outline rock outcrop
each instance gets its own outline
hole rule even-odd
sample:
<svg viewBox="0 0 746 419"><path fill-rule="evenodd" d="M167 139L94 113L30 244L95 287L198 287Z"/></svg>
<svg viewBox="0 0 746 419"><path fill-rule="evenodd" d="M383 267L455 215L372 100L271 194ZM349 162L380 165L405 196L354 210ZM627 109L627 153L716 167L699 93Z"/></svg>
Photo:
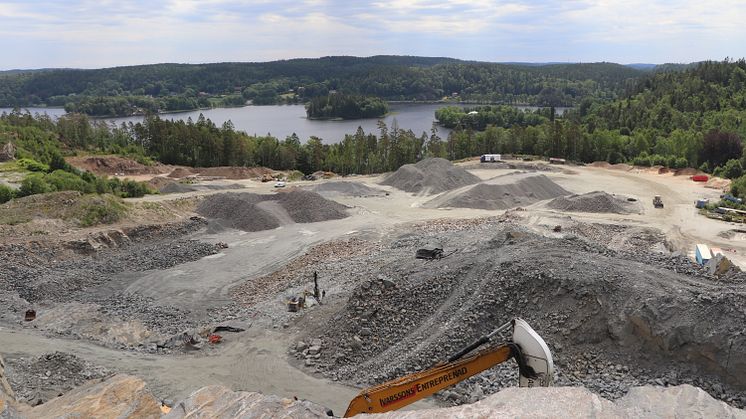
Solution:
<svg viewBox="0 0 746 419"><path fill-rule="evenodd" d="M712 418L746 418L746 411L734 408L721 401L716 400L700 388L689 385L680 385L673 387L659 387L649 386L632 388L627 395L616 401L616 405L629 417L651 417L670 418L689 417Z"/></svg>
<svg viewBox="0 0 746 419"><path fill-rule="evenodd" d="M94 418L160 418L161 414L160 404L147 389L145 384L141 379L127 375L120 374L103 381L93 381L69 392L62 396L24 412L28 417L41 419L65 417Z"/></svg>
<svg viewBox="0 0 746 419"><path fill-rule="evenodd" d="M0 358L0 419L15 419L20 417L17 411L17 407L14 396L14 393L5 375L5 364L1 355Z"/></svg>
<svg viewBox="0 0 746 419"><path fill-rule="evenodd" d="M681 385L669 388L648 386L632 388L626 396L614 402L604 399L582 387L508 388L476 403L448 408L393 412L365 417L372 419L422 419L434 417L465 418L518 417L545 418L596 418L600 419L635 418L678 418L682 417L746 419L746 411L734 408L713 398L701 389L688 385Z"/></svg>
<svg viewBox="0 0 746 419"><path fill-rule="evenodd" d="M216 418L228 419L251 418L329 418L331 411L315 403L252 392L236 392L219 385L204 387L178 403L163 417L160 404L146 388L143 380L127 375L117 375L104 381L93 381L49 402L33 408L16 405L8 395L4 386L0 385L0 419L80 417L189 419ZM632 388L626 396L612 403L582 387L507 388L476 403L447 408L391 412L375 415L365 415L364 418L375 419L399 418L418 419L437 417L462 418L522 417L541 418L596 418L600 419L633 418L669 418L688 417L746 419L746 411L737 409L713 398L701 389L687 385L666 388L649 386ZM0 383L3 379L2 365L0 362Z"/></svg>
<svg viewBox="0 0 746 419"><path fill-rule="evenodd" d="M0 147L0 162L10 161L15 159L16 147L10 142L9 142Z"/></svg>
<svg viewBox="0 0 746 419"><path fill-rule="evenodd" d="M163 419L194 419L221 418L225 419L242 418L271 418L275 417L292 418L328 418L328 409L311 402L285 398L253 392L235 392L223 386L215 385L202 388L193 393L186 399L177 403Z"/></svg>

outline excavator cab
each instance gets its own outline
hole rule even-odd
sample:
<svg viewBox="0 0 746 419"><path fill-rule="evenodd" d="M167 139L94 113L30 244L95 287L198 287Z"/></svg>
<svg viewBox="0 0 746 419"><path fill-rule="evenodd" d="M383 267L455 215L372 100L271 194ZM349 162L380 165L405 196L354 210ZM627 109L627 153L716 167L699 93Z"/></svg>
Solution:
<svg viewBox="0 0 746 419"><path fill-rule="evenodd" d="M550 386L553 384L554 366L551 352L543 339L523 319L515 318L475 341L453 355L446 361L428 370L408 375L364 390L353 399L347 409L344 417L349 417L364 413L379 413L396 410L458 383L487 369L514 358L519 368L519 386L524 387ZM468 355L481 346L492 341L493 337L512 327L512 339L502 344L488 347L474 354Z"/></svg>

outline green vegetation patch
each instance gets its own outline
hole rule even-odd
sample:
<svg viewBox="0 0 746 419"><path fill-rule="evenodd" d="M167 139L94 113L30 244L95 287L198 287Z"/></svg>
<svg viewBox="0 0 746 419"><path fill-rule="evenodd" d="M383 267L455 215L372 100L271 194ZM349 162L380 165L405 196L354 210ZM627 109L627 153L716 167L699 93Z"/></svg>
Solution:
<svg viewBox="0 0 746 419"><path fill-rule="evenodd" d="M103 195L89 194L84 195L76 191L67 191L32 195L10 201L0 207L0 223L9 225L25 223L35 219L58 219L70 222L82 227L113 223L122 219L129 210L129 206L118 197L108 194Z"/></svg>
<svg viewBox="0 0 746 419"><path fill-rule="evenodd" d="M380 98L349 95L335 93L330 95L312 98L306 107L307 117L314 119L355 119L383 117L388 111L388 104Z"/></svg>

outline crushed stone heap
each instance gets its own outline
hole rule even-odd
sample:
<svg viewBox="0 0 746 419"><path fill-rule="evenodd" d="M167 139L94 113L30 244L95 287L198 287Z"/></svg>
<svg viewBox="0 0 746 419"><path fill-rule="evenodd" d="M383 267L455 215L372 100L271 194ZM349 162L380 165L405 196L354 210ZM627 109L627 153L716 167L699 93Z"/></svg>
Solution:
<svg viewBox="0 0 746 419"><path fill-rule="evenodd" d="M208 196L198 205L197 212L201 215L224 227L233 228L251 232L272 229L288 223L307 223L341 219L349 216L344 205L325 199L317 193L294 188L290 190L270 195L262 195L250 193L227 193Z"/></svg>
<svg viewBox="0 0 746 419"><path fill-rule="evenodd" d="M459 189L439 196L424 205L429 208L467 208L493 210L499 210L529 205L539 201L559 197L570 193L547 177L548 176L532 173L517 173L497 177L471 187Z"/></svg>
<svg viewBox="0 0 746 419"><path fill-rule="evenodd" d="M625 199L600 191L595 191L584 194L559 197L546 204L550 208L563 211L576 212L605 213L627 214L639 211L638 205Z"/></svg>
<svg viewBox="0 0 746 419"><path fill-rule="evenodd" d="M304 342L319 338L323 348L313 365L326 377L368 386L430 367L513 317L524 317L542 336L555 354L559 385L583 384L604 397L619 398L633 385L663 383L696 385L739 406L746 404L746 393L734 390L745 385L746 360L732 355L746 350L746 339L741 332L746 321L744 283L735 280L728 284L717 281L685 257L642 250L648 246L629 242L630 250L615 250L571 233L561 238L546 237L505 222L467 230L436 235L451 249L461 249L440 263L424 264L411 255L434 235L404 235L370 258L386 260L367 271L354 272L360 282L344 306L333 316L333 320L301 337ZM443 394L445 398L463 403L516 383L516 369L506 363ZM733 386L728 391L724 379Z"/></svg>
<svg viewBox="0 0 746 419"><path fill-rule="evenodd" d="M477 183L481 180L463 168L453 165L450 161L440 158L431 158L425 159L415 164L408 164L401 167L395 172L387 177L381 184L390 186L408 192L412 193L435 194Z"/></svg>
<svg viewBox="0 0 746 419"><path fill-rule="evenodd" d="M311 190L324 196L338 196L361 197L378 196L383 195L386 193L380 189L372 188L362 183L347 181L330 181L314 186Z"/></svg>

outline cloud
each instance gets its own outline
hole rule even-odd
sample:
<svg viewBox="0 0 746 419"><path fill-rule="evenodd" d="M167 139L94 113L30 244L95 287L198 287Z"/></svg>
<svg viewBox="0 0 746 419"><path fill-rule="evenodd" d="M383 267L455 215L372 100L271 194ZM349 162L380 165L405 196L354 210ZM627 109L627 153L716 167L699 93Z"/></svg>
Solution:
<svg viewBox="0 0 746 419"><path fill-rule="evenodd" d="M311 0L0 0L0 45L4 52L0 68L23 68L59 66L96 67L156 62L257 61L299 56L400 54L442 56L493 61L646 61L650 62L689 61L707 58L741 57L746 55L746 4L741 0L648 0L613 1L609 0L375 0L371 1Z"/></svg>

